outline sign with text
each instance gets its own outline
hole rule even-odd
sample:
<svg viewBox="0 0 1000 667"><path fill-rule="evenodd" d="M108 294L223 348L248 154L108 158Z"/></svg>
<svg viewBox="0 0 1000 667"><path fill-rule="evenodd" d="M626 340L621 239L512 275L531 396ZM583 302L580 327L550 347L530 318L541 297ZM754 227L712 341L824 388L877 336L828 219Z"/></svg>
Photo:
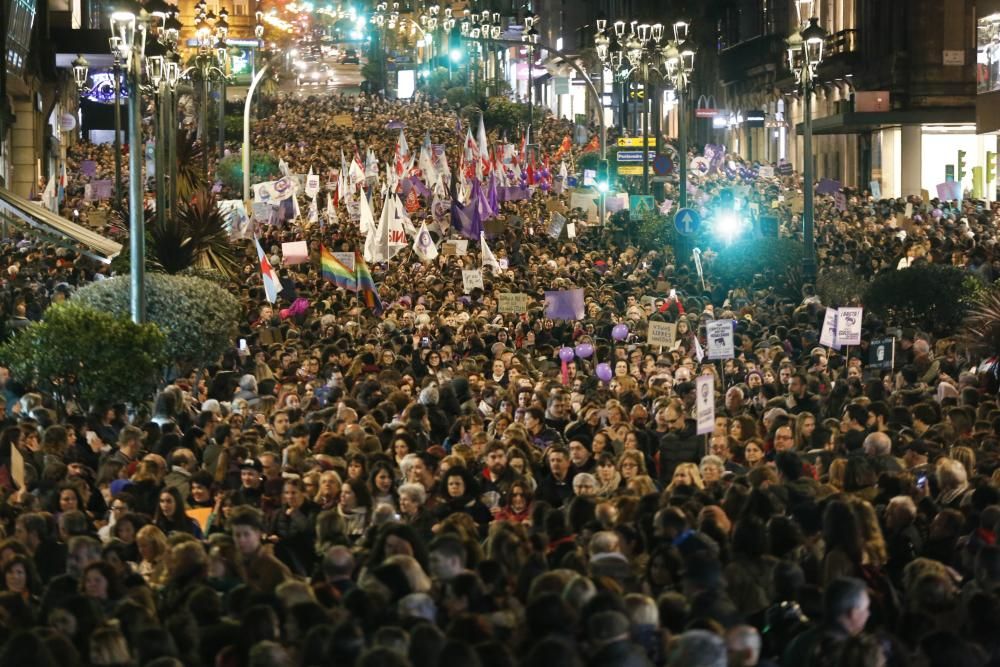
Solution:
<svg viewBox="0 0 1000 667"><path fill-rule="evenodd" d="M869 351L868 369L875 369L892 370L894 366L895 338L885 338L872 341Z"/></svg>
<svg viewBox="0 0 1000 667"><path fill-rule="evenodd" d="M676 324L667 322L650 321L647 330L647 344L651 346L671 347L674 343L676 336Z"/></svg>
<svg viewBox="0 0 1000 667"><path fill-rule="evenodd" d="M467 254L468 243L468 239L463 239L459 240L451 240L444 242L442 249L442 254L445 256L459 256Z"/></svg>
<svg viewBox="0 0 1000 667"><path fill-rule="evenodd" d="M837 341L837 310L827 306L819 340L819 344L839 350L840 345Z"/></svg>
<svg viewBox="0 0 1000 667"><path fill-rule="evenodd" d="M733 324L732 320L713 320L707 322L706 326L707 348L707 357L711 360L730 359L735 357L734 337Z"/></svg>
<svg viewBox="0 0 1000 667"><path fill-rule="evenodd" d="M502 313L523 313L527 311L528 307L528 295L523 293L500 293L498 296L498 311Z"/></svg>
<svg viewBox="0 0 1000 667"><path fill-rule="evenodd" d="M484 284L481 270L477 269L462 271L463 286L464 293L469 294L476 288L484 289Z"/></svg>
<svg viewBox="0 0 1000 667"><path fill-rule="evenodd" d="M696 409L697 435L711 434L715 427L715 400L714 377L710 375L701 375L696 378Z"/></svg>
<svg viewBox="0 0 1000 667"><path fill-rule="evenodd" d="M643 145L643 141L642 137L627 137L618 139L618 147L628 147L641 148ZM646 141L646 147L656 147L656 137L648 137Z"/></svg>
<svg viewBox="0 0 1000 667"><path fill-rule="evenodd" d="M843 307L838 309L837 318L837 342L841 345L859 345L861 341L862 322L863 310L861 307Z"/></svg>

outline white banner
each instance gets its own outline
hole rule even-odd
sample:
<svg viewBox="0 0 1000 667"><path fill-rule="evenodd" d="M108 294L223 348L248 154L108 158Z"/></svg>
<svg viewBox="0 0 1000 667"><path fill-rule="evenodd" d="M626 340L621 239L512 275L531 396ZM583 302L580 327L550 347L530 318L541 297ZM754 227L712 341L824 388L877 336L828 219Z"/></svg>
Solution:
<svg viewBox="0 0 1000 667"><path fill-rule="evenodd" d="M696 378L696 409L697 435L711 434L714 430L715 424L715 402L714 377L710 375L701 375Z"/></svg>
<svg viewBox="0 0 1000 667"><path fill-rule="evenodd" d="M735 353L733 329L733 324L732 320L713 320L706 323L707 351L707 356L709 360L730 359L735 357Z"/></svg>

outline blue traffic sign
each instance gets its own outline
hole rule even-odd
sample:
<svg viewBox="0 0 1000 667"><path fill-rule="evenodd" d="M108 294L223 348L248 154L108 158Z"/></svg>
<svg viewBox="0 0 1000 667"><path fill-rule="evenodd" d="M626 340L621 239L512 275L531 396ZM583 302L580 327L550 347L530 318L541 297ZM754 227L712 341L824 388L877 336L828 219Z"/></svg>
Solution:
<svg viewBox="0 0 1000 667"><path fill-rule="evenodd" d="M680 208L677 212L674 218L675 227L679 234L686 236L693 234L698 230L701 221L700 216L694 209L688 208Z"/></svg>
<svg viewBox="0 0 1000 667"><path fill-rule="evenodd" d="M618 151L616 154L616 161L620 163L625 162L643 162L643 152L639 150L637 151ZM655 159L656 155L656 151L647 151L648 159L651 161Z"/></svg>
<svg viewBox="0 0 1000 667"><path fill-rule="evenodd" d="M653 162L653 169L656 174L660 176L664 176L670 173L673 169L673 163L670 157L666 155L657 155Z"/></svg>

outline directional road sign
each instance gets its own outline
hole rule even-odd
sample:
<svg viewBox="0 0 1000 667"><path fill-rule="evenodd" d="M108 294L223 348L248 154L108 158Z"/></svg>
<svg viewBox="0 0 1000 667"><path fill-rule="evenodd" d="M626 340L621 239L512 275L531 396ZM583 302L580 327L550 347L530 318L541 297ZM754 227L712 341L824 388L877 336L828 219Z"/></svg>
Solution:
<svg viewBox="0 0 1000 667"><path fill-rule="evenodd" d="M699 228L701 221L700 216L696 210L689 208L682 208L677 211L674 219L675 227L679 234L686 236L694 234Z"/></svg>

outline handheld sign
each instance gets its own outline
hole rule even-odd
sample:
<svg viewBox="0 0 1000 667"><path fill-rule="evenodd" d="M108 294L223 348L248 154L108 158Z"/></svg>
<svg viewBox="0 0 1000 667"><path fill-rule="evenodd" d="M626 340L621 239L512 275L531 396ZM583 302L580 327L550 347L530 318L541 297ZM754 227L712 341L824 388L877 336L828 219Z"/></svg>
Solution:
<svg viewBox="0 0 1000 667"><path fill-rule="evenodd" d="M820 344L835 349L839 349L840 345L837 339L837 310L827 307L819 340Z"/></svg>
<svg viewBox="0 0 1000 667"><path fill-rule="evenodd" d="M505 313L522 313L527 311L528 307L528 298L527 294L521 293L500 293L498 296L498 312Z"/></svg>
<svg viewBox="0 0 1000 667"><path fill-rule="evenodd" d="M838 310L837 317L837 342L841 345L859 345L861 341L862 320L863 310L861 307L843 307Z"/></svg>
<svg viewBox="0 0 1000 667"><path fill-rule="evenodd" d="M895 338L885 338L872 341L869 353L868 368L873 369L892 370L894 366Z"/></svg>
<svg viewBox="0 0 1000 667"><path fill-rule="evenodd" d="M648 326L647 335L647 344L652 346L671 347L674 343L676 336L676 324L666 322L650 321Z"/></svg>
<svg viewBox="0 0 1000 667"><path fill-rule="evenodd" d="M715 427L715 403L714 378L709 375L701 375L696 378L696 407L697 435L711 434Z"/></svg>
<svg viewBox="0 0 1000 667"><path fill-rule="evenodd" d="M707 339L707 357L711 360L731 359L735 357L735 353L733 329L733 324L732 320L713 320L706 323Z"/></svg>
<svg viewBox="0 0 1000 667"><path fill-rule="evenodd" d="M476 269L471 270L463 270L462 273L464 293L469 294L476 288L484 289L484 284L481 270Z"/></svg>
<svg viewBox="0 0 1000 667"><path fill-rule="evenodd" d="M691 208L681 208L676 213L674 219L675 227L679 234L686 236L696 233L700 225L701 219L697 211Z"/></svg>

